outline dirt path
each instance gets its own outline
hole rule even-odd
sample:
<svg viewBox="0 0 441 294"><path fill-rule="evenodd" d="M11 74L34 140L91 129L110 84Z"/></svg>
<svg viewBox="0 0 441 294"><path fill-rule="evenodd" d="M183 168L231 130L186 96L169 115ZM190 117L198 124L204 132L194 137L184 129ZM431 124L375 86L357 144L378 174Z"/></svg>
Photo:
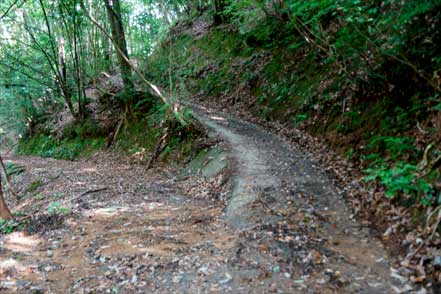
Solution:
<svg viewBox="0 0 441 294"><path fill-rule="evenodd" d="M118 161L89 161L71 162L29 157L7 158L18 165L26 166L26 172L15 179L19 190L40 185L17 209L47 212L48 203L57 202L72 212L61 218L53 216L36 219L30 233L19 232L0 237L0 293L175 293L194 293L192 289L197 285L203 289L210 287L212 283L205 283L205 276L213 273L212 269L225 262L226 253L234 246L236 238L221 218L223 206L206 197L189 197L178 192L177 183L160 170L145 172L142 166L124 164Z"/></svg>
<svg viewBox="0 0 441 294"><path fill-rule="evenodd" d="M0 236L0 293L394 293L405 287L392 278L387 255L379 242L372 238L366 229L350 218L350 213L328 179L298 150L292 148L274 136L250 124L213 114L201 108L196 111L200 120L225 140L225 148L231 152L234 173L231 196L225 207L213 193L207 193L207 189L212 187L194 179L179 180L171 173L158 169L145 172L144 167L98 156L88 161L70 162L28 157L8 158L16 164L25 166L26 171L13 179L17 188L28 196L17 208L26 212L45 211L56 201L59 209L71 210L64 217L37 215L29 232Z"/></svg>
<svg viewBox="0 0 441 294"><path fill-rule="evenodd" d="M230 143L233 155L237 163L237 175L233 178L234 184L231 198L226 209L226 218L234 228L252 228L260 234L266 234L265 229L273 228L272 240L257 236L248 236L249 245L263 243L273 250L266 259L283 261L286 271L301 285L306 285L304 292L323 293L330 289L343 291L343 293L403 293L412 289L409 285L402 285L398 275L390 267L388 256L381 243L371 235L368 228L363 226L352 218L351 212L327 176L306 156L299 150L257 126L226 115L213 112L203 107L195 107L195 112L200 120ZM263 254L257 250L251 256ZM260 224L260 228L256 230L256 224Z"/></svg>

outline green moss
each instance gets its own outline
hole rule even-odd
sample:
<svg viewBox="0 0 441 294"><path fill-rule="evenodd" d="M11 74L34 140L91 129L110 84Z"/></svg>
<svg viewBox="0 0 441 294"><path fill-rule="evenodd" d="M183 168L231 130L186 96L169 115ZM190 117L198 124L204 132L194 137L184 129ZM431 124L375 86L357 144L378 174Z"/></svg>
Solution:
<svg viewBox="0 0 441 294"><path fill-rule="evenodd" d="M97 138L105 136L104 130L100 128L97 122L90 118L83 120L79 123L75 122L63 128L62 137L64 139L74 139L78 137L85 138Z"/></svg>
<svg viewBox="0 0 441 294"><path fill-rule="evenodd" d="M131 155L135 153L140 152L142 149L149 150L153 149L158 138L160 134L158 128L153 125L146 119L144 119L139 121L130 123L123 128L119 136L117 141L116 146L121 152Z"/></svg>
<svg viewBox="0 0 441 294"><path fill-rule="evenodd" d="M122 129L117 139L114 149L130 156L139 153L140 157L149 158L159 139L163 135L164 127L161 123L165 118L166 115L164 106L158 107L143 118L129 123ZM186 118L188 125L183 126L176 120L169 121L168 127L169 135L164 149L159 156L159 160L165 162L171 162L175 163L185 161L198 151L195 147L196 140L202 135L198 129L192 124L192 118L187 115Z"/></svg>
<svg viewBox="0 0 441 294"><path fill-rule="evenodd" d="M246 46L243 40L243 36L235 32L227 32L220 29L215 30L211 31L202 38L197 41L194 45L201 49L206 54L214 57L218 60L228 59L228 57L249 56L250 50L243 50Z"/></svg>
<svg viewBox="0 0 441 294"><path fill-rule="evenodd" d="M73 160L81 156L86 156L101 148L105 142L105 138L73 138L75 139L67 138L62 140L58 140L55 138L48 135L40 134L27 139L22 139L19 143L17 150L17 154L28 155L34 155L44 157L49 157L58 159Z"/></svg>

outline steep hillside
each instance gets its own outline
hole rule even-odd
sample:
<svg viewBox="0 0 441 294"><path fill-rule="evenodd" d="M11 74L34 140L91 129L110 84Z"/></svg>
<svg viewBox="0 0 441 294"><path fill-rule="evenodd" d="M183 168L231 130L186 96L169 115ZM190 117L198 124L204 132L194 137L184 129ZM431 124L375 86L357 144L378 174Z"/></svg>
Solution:
<svg viewBox="0 0 441 294"><path fill-rule="evenodd" d="M301 293L385 293L441 294L441 0L187 0L86 0L0 0L0 293L57 293Z"/></svg>
<svg viewBox="0 0 441 294"><path fill-rule="evenodd" d="M154 78L165 87L171 86L180 97L188 97L191 102L206 105L256 122L303 146L309 151L313 151L319 159L340 181L351 196L350 200L359 214L373 222L385 241L408 252L408 258L424 259L419 239L437 248L438 241L434 237L440 217L441 191L440 173L441 113L440 87L441 51L441 2L430 1L420 6L415 0L404 3L389 1L376 3L338 2L318 5L319 1L310 1L284 9L270 8L244 3L231 4L227 8L229 19L220 25L213 24L208 14L178 22L149 59L147 67ZM439 254L431 249L429 256L433 263Z"/></svg>

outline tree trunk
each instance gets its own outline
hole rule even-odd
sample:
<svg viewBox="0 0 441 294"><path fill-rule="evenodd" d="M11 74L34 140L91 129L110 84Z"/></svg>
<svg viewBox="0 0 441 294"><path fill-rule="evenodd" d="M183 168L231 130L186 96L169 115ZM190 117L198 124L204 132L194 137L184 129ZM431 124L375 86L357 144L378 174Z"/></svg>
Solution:
<svg viewBox="0 0 441 294"><path fill-rule="evenodd" d="M112 37L116 44L127 58L129 57L127 47L125 35L124 33L121 15L120 3L119 0L104 0L105 5L111 29ZM124 57L119 50L116 50L117 55L122 77L123 82L125 90L133 89L133 83L131 77L132 73L131 68L127 61Z"/></svg>
<svg viewBox="0 0 441 294"><path fill-rule="evenodd" d="M13 217L8 207L7 206L3 196L3 190L1 176L1 171L0 173L0 218L5 220L9 220L13 218Z"/></svg>
<svg viewBox="0 0 441 294"><path fill-rule="evenodd" d="M102 38L102 47L103 61L104 65L103 70L109 73L112 67L112 60L111 55L112 57L112 52L111 47L112 49L112 44L110 40L103 35Z"/></svg>
<svg viewBox="0 0 441 294"><path fill-rule="evenodd" d="M67 82L67 68L66 64L65 41L63 37L60 37L58 44L58 67L59 71L58 76L58 81L62 94L69 109L69 110L74 117L75 118L77 118L77 114L74 109L72 101L72 93Z"/></svg>

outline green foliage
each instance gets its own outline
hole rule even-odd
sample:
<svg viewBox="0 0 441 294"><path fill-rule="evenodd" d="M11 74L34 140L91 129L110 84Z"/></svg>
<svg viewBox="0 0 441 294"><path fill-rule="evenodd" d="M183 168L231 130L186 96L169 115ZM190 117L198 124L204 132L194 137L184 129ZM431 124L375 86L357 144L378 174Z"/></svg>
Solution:
<svg viewBox="0 0 441 294"><path fill-rule="evenodd" d="M54 201L50 203L47 210L49 215L60 214L66 214L70 213L71 209L62 205L61 202L57 201Z"/></svg>
<svg viewBox="0 0 441 294"><path fill-rule="evenodd" d="M348 160L352 160L355 156L355 153L354 148L351 148L345 152L344 157L344 158Z"/></svg>
<svg viewBox="0 0 441 294"><path fill-rule="evenodd" d="M5 234L9 234L14 232L19 231L23 229L25 225L25 222L14 220L4 220L0 219L0 235ZM22 216L19 214L20 215L15 214L16 217Z"/></svg>
<svg viewBox="0 0 441 294"><path fill-rule="evenodd" d="M388 158L386 159L394 161L401 158L406 157L409 159L414 159L420 154L414 145L414 139L409 137L402 137L380 136L375 136L369 143L367 147L373 150L379 150L387 152Z"/></svg>
<svg viewBox="0 0 441 294"><path fill-rule="evenodd" d="M47 197L43 194L39 193L35 195L35 198L38 200L42 200L46 198Z"/></svg>
<svg viewBox="0 0 441 294"><path fill-rule="evenodd" d="M145 158L155 148L159 138L163 136L164 127L163 124L167 126L169 134L165 147L160 156L161 160L165 161L171 158L176 161L184 160L193 153L197 151L192 148L197 138L201 135L200 131L194 128L191 112L187 109L183 111L183 117L187 123L185 126L179 123L177 119L169 113L168 106L159 103L155 103L148 114L125 126L121 131L115 146L116 149L130 155L138 154Z"/></svg>
<svg viewBox="0 0 441 294"><path fill-rule="evenodd" d="M413 0L407 1L390 0L373 2L354 0L270 1L270 0L229 1L225 13L230 23L227 28L210 30L200 38L190 33L190 29L167 40L152 56L153 64L153 76L158 80L164 80L167 69L182 83L186 93L203 96L228 97L228 101L241 101L243 88L253 97L250 110L266 119L275 119L292 123L296 126L311 117L312 130L316 135L330 139L342 148L346 158L360 160L367 169L369 182L378 181L385 189L389 198L400 199L409 198L425 205L430 205L433 191L431 187L438 175L420 178L416 166L422 155L421 142L415 143L414 130L418 124L432 125L431 118L441 109L438 90L433 87L441 71L441 30L441 0L422 1ZM437 132L434 128L424 127L432 135Z"/></svg>
<svg viewBox="0 0 441 294"><path fill-rule="evenodd" d="M67 139L88 138L98 138L102 137L106 135L103 131L99 126L97 122L90 118L85 119L79 122L76 122L68 126L64 127L62 135L63 139Z"/></svg>
<svg viewBox="0 0 441 294"><path fill-rule="evenodd" d="M17 227L15 222L13 221L8 221L0 219L0 234L9 234L17 230Z"/></svg>
<svg viewBox="0 0 441 294"><path fill-rule="evenodd" d="M65 195L64 194L59 192L56 192L52 194L51 197L54 198L61 198Z"/></svg>
<svg viewBox="0 0 441 294"><path fill-rule="evenodd" d="M297 114L294 121L294 125L297 127L301 125L302 123L303 122L307 120L308 119L308 115L307 114L303 114L299 113L300 114Z"/></svg>
<svg viewBox="0 0 441 294"><path fill-rule="evenodd" d="M430 203L429 184L439 180L436 174L421 180L415 167L422 154L414 139L416 126L422 125L428 136L436 137L437 132L435 119L441 109L439 78L441 69L441 0L384 0L380 1L340 0L283 1L257 0L226 1L227 5L222 16L229 22L222 26L208 27L214 9L207 9L211 1L185 1L181 0L147 1L127 1L122 4L123 16L132 57L157 85L168 89L174 99L177 92L184 96L215 97L249 106L250 110L266 119L275 119L298 126L311 117L310 131L341 146L348 158L359 159L368 168L369 181L378 180L392 199L405 194ZM84 12L77 8L77 1L25 1L7 17L0 20L5 36L0 42L0 128L24 136L18 147L18 153L72 160L80 156L89 154L103 145L105 135L93 120L87 119L65 129L62 138L55 138L47 123L70 102L78 109L88 102L84 95L88 83L102 71L110 72L113 59L107 38L86 20ZM147 95L134 91L122 91L115 96L117 102L134 104L137 121L124 125L117 146L131 154L151 150L163 132L161 122L169 118L168 107ZM190 154L196 131L187 126L171 125L173 133L162 154L164 160L176 153ZM66 77L59 77L58 50L60 39L65 39ZM94 0L87 3L100 23L106 23L106 14L101 2ZM8 167L14 174L22 171Z"/></svg>
<svg viewBox="0 0 441 294"><path fill-rule="evenodd" d="M81 156L86 156L97 150L103 146L105 142L104 138L80 138L59 140L47 135L40 134L34 137L27 139L20 140L17 150L18 153L24 155L36 155L44 157L49 157L58 159L73 160Z"/></svg>
<svg viewBox="0 0 441 294"><path fill-rule="evenodd" d="M32 193L38 190L38 188L42 187L44 184L41 180L37 179L39 180L35 180L28 185L25 190L25 193Z"/></svg>
<svg viewBox="0 0 441 294"><path fill-rule="evenodd" d="M365 171L367 174L364 181L371 182L375 182L378 180L380 184L384 186L386 190L386 197L393 199L399 196L409 196L414 198L412 199L419 199L420 203L426 206L433 204L431 201L434 191L430 184L424 179L419 177L417 166L407 163L399 162L391 168L389 168L384 163L373 168L369 168Z"/></svg>
<svg viewBox="0 0 441 294"><path fill-rule="evenodd" d="M25 167L16 165L12 162L8 161L9 162L5 162L6 170L8 174L8 175L12 176L20 174L24 172L25 171Z"/></svg>
<svg viewBox="0 0 441 294"><path fill-rule="evenodd" d="M158 117L163 117L162 115L155 113L149 120L143 119L137 122L132 122L131 124L124 127L120 134L116 145L118 149L122 151L131 155L144 150L149 150L153 149L159 135L160 134L158 129L153 127L162 120Z"/></svg>

